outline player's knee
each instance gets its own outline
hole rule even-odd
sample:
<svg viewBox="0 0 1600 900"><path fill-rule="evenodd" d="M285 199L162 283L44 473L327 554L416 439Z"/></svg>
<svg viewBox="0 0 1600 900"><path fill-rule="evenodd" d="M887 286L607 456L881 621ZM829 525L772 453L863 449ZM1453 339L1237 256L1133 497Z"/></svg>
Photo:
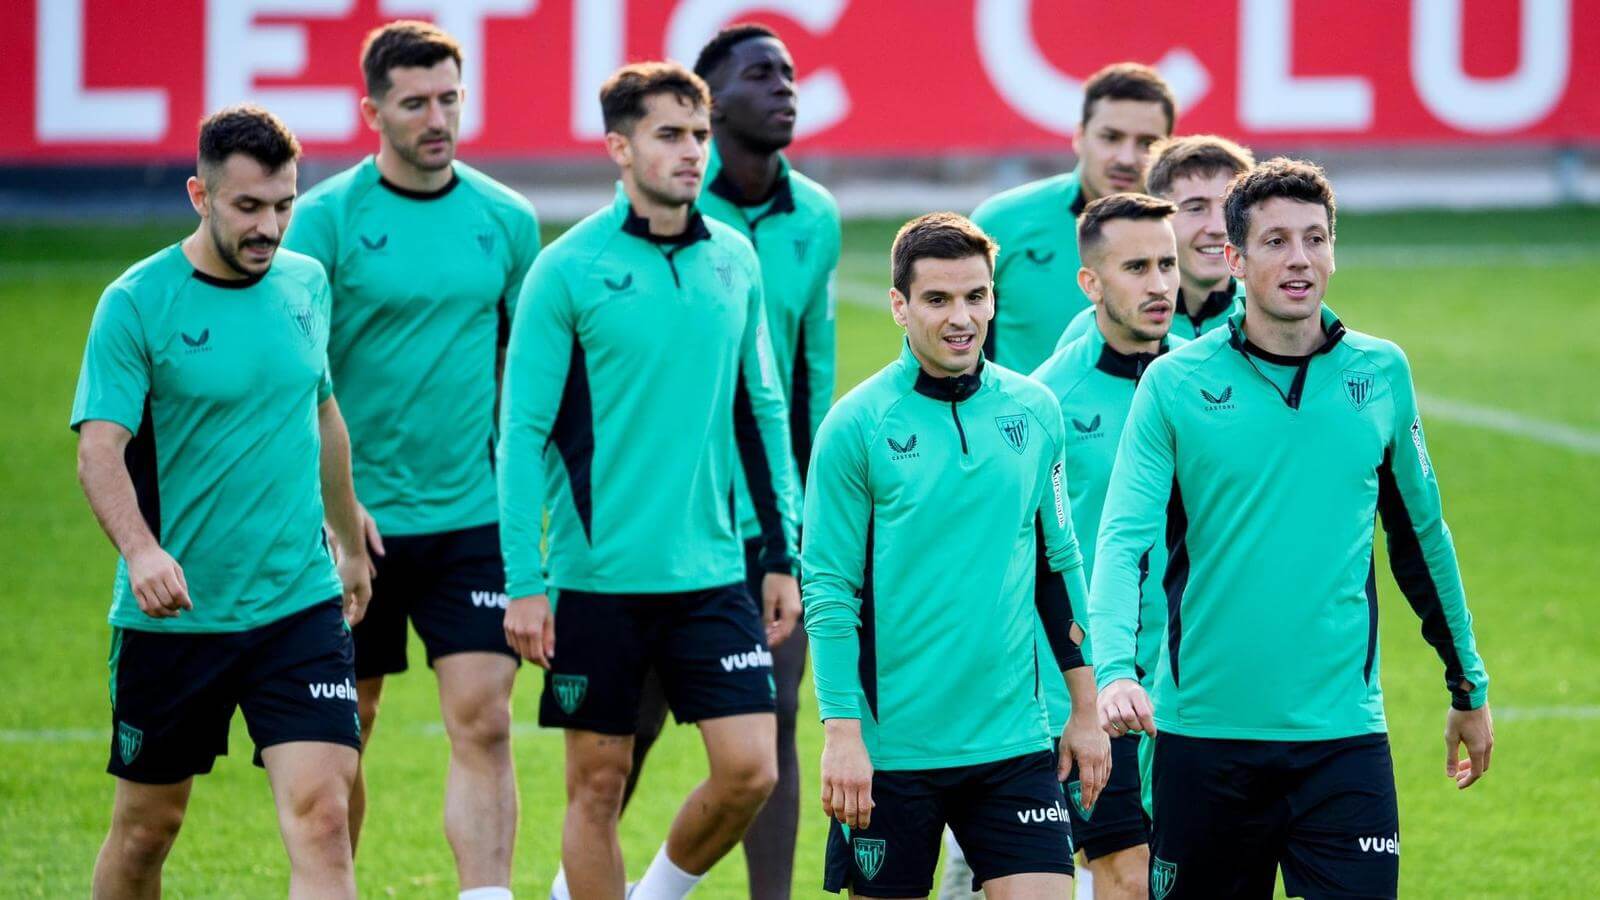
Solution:
<svg viewBox="0 0 1600 900"><path fill-rule="evenodd" d="M183 815L181 811L163 811L142 816L136 821L119 821L113 833L114 846L123 862L128 866L140 870L150 870L159 868L172 848L182 823Z"/></svg>
<svg viewBox="0 0 1600 900"><path fill-rule="evenodd" d="M568 774L569 803L581 814L597 820L611 820L619 814L631 766L628 761L605 760L601 761L588 761L576 767Z"/></svg>
<svg viewBox="0 0 1600 900"><path fill-rule="evenodd" d="M296 799L288 813L293 823L293 831L307 848L324 847L342 847L348 850L349 807L348 800L348 790L340 790L331 784L325 788L309 792Z"/></svg>
<svg viewBox="0 0 1600 900"><path fill-rule="evenodd" d="M1146 844L1116 852L1096 860L1091 867L1097 900L1119 900L1133 897L1144 898L1147 894L1149 856Z"/></svg>
<svg viewBox="0 0 1600 900"><path fill-rule="evenodd" d="M503 698L480 698L482 702L457 705L457 708L445 711L446 727L453 746L459 748L463 746L484 751L508 750L511 736L512 724L509 702Z"/></svg>
<svg viewBox="0 0 1600 900"><path fill-rule="evenodd" d="M724 768L719 772L713 774L713 781L729 803L739 808L759 808L772 793L777 783L778 775L776 759L770 753L759 757L754 757Z"/></svg>

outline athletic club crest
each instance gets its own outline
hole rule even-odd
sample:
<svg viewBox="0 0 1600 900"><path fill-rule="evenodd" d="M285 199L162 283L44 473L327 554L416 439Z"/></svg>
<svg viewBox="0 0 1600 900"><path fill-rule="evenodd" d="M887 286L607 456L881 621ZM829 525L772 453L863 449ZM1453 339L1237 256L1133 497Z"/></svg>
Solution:
<svg viewBox="0 0 1600 900"><path fill-rule="evenodd" d="M1023 453L1027 445L1029 433L1027 417L1022 415L996 417L997 425L1007 445L1019 454Z"/></svg>
<svg viewBox="0 0 1600 900"><path fill-rule="evenodd" d="M143 731L124 722L119 722L117 726L116 738L119 755L124 765L130 765L138 755L142 747Z"/></svg>
<svg viewBox="0 0 1600 900"><path fill-rule="evenodd" d="M733 285L733 275L731 263L718 263L715 268L717 274L725 289L732 289Z"/></svg>
<svg viewBox="0 0 1600 900"><path fill-rule="evenodd" d="M571 716L582 704L587 694L588 677L580 675L556 674L552 676L552 688L559 707L565 713Z"/></svg>
<svg viewBox="0 0 1600 900"><path fill-rule="evenodd" d="M1366 406L1372 395L1376 377L1373 373L1346 369L1343 373L1343 385L1347 398L1355 410L1360 411Z"/></svg>
<svg viewBox="0 0 1600 900"><path fill-rule="evenodd" d="M313 339L315 332L315 315L310 307L296 307L289 310L289 315L297 331L303 339L309 342Z"/></svg>
<svg viewBox="0 0 1600 900"><path fill-rule="evenodd" d="M1091 817L1092 811L1084 807L1082 797L1082 789L1081 782L1077 781L1072 781L1067 786L1069 799L1080 817L1087 822Z"/></svg>
<svg viewBox="0 0 1600 900"><path fill-rule="evenodd" d="M1174 887L1177 876L1177 868L1176 864L1157 858L1153 858L1149 886L1152 897L1156 900L1164 900Z"/></svg>
<svg viewBox="0 0 1600 900"><path fill-rule="evenodd" d="M872 839L856 838L853 842L853 848L857 867L865 878L870 880L876 876L881 869L886 855L886 841L881 839Z"/></svg>

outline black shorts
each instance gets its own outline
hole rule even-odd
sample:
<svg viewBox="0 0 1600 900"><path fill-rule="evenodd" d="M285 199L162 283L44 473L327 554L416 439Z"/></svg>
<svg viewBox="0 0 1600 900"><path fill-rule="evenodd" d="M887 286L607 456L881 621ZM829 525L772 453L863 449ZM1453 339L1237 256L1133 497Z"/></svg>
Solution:
<svg viewBox="0 0 1600 900"><path fill-rule="evenodd" d="M166 633L114 628L109 662L113 725L108 773L132 782L169 785L212 770L215 758L227 754L229 726L236 707L241 709L256 750L254 760L260 766L262 749L297 740L360 746L351 638L337 597L252 630L227 633Z"/></svg>
<svg viewBox="0 0 1600 900"><path fill-rule="evenodd" d="M699 591L649 594L606 594L561 590L555 597L556 652L541 695L539 718L540 726L633 736L638 728L642 689L647 673L653 668L659 676L669 707L680 724L750 713L772 713L776 710L772 663L758 606L741 583Z"/></svg>
<svg viewBox="0 0 1600 900"><path fill-rule="evenodd" d="M1395 898L1399 871L1398 813L1388 736L1377 734L1334 740L1297 742L1197 739L1162 732L1156 739L1153 767L1154 825L1152 839L1151 897L1161 900L1196 897L1272 898L1276 869L1281 866L1287 895L1315 898Z"/></svg>
<svg viewBox="0 0 1600 900"><path fill-rule="evenodd" d="M386 555L373 557L378 572L373 582L373 596L363 619L354 629L358 680L403 672L408 668L406 623L409 618L421 638L430 668L439 657L462 652L495 652L520 661L515 651L507 644L503 627L507 600L497 524L454 531L384 538Z"/></svg>
<svg viewBox="0 0 1600 900"><path fill-rule="evenodd" d="M1090 861L1148 843L1149 825L1143 807L1138 755L1140 734L1128 734L1110 740L1112 761L1110 778L1092 810L1085 810L1082 805L1078 766L1074 766L1065 785L1071 817L1072 833L1076 844Z"/></svg>
<svg viewBox="0 0 1600 900"><path fill-rule="evenodd" d="M924 897L931 892L944 826L950 826L973 872L973 890L992 879L1026 873L1074 874L1069 816L1050 752L1041 751L990 763L941 769L874 772L872 784L873 810L869 828L850 832L835 820L829 822L823 890L833 894L848 889L862 895L887 898Z"/></svg>

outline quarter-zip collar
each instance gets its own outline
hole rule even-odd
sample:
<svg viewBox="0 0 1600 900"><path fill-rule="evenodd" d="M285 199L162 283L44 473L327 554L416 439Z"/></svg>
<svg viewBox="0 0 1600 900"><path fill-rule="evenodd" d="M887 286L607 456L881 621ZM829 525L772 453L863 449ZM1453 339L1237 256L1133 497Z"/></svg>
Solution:
<svg viewBox="0 0 1600 900"><path fill-rule="evenodd" d="M1289 356L1270 352L1251 343L1245 335L1244 328L1245 312L1241 310L1228 320L1230 344L1239 351L1251 368L1277 392L1289 408L1298 410L1312 360L1333 350L1344 337L1346 329L1331 309L1324 304L1321 308L1321 319L1324 341L1318 348L1303 356ZM1286 394L1274 380L1266 376L1256 365L1254 358L1273 364L1297 369L1289 390Z"/></svg>
<svg viewBox="0 0 1600 900"><path fill-rule="evenodd" d="M790 178L790 166L782 153L777 154L779 171L772 189L767 196L758 198L746 198L725 171L715 141L710 147L710 156L705 177L710 192L741 209L747 209L771 203L760 215L763 217L794 212L796 208Z"/></svg>
<svg viewBox="0 0 1600 900"><path fill-rule="evenodd" d="M1072 199L1069 206L1070 215L1075 219L1080 217L1088 202L1083 189L1081 166L1074 170L1075 179L1072 188Z"/></svg>
<svg viewBox="0 0 1600 900"><path fill-rule="evenodd" d="M685 230L677 235L659 235L651 233L648 220L634 212L620 181L618 182L611 212L618 218L623 232L655 244L668 245L681 248L702 240L709 240L711 235L702 215L696 207L691 207Z"/></svg>
<svg viewBox="0 0 1600 900"><path fill-rule="evenodd" d="M949 377L937 377L926 372L910 348L909 341L904 341L901 354L897 364L902 376L910 380L912 389L922 395L940 402L959 403L975 395L992 376L988 371L986 363L980 358L977 369L972 373Z"/></svg>
<svg viewBox="0 0 1600 900"><path fill-rule="evenodd" d="M1099 345L1099 352L1095 364L1095 368L1112 376L1132 380L1137 382L1155 359L1170 350L1170 341L1164 337L1161 341L1155 353L1139 353L1125 354L1118 351L1105 340L1097 326L1091 330L1095 340Z"/></svg>
<svg viewBox="0 0 1600 900"><path fill-rule="evenodd" d="M1237 288L1236 279L1230 276L1223 287L1208 294L1197 313L1190 315L1181 286L1178 293L1177 304L1179 313L1187 317L1192 323L1197 334L1205 321L1228 311L1235 299Z"/></svg>

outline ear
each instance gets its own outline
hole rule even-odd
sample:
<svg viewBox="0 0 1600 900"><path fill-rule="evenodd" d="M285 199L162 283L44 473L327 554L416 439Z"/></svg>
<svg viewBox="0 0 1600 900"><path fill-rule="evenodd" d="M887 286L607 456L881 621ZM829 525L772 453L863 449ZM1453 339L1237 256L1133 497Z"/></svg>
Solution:
<svg viewBox="0 0 1600 900"><path fill-rule="evenodd" d="M1071 140L1071 144L1075 158L1081 160L1082 156L1082 144L1085 137L1084 127L1081 122L1074 127Z"/></svg>
<svg viewBox="0 0 1600 900"><path fill-rule="evenodd" d="M1243 280L1245 276L1244 265L1244 253L1230 242L1224 243L1224 253L1230 273L1236 279Z"/></svg>
<svg viewBox="0 0 1600 900"><path fill-rule="evenodd" d="M630 137L614 131L608 131L604 136L607 153L613 162L620 167L626 168L630 166L632 157L631 142Z"/></svg>
<svg viewBox="0 0 1600 900"><path fill-rule="evenodd" d="M896 288L890 288L889 295L892 317L896 324L903 328L907 327L907 306L909 302Z"/></svg>
<svg viewBox="0 0 1600 900"><path fill-rule="evenodd" d="M197 214L203 218L207 216L206 208L207 196L207 191L205 183L200 177L193 175L186 180L186 189L191 205Z"/></svg>
<svg viewBox="0 0 1600 900"><path fill-rule="evenodd" d="M1077 282L1080 289L1091 301L1095 305L1099 305L1103 300L1103 286L1096 272L1087 266L1081 266L1077 273Z"/></svg>
<svg viewBox="0 0 1600 900"><path fill-rule="evenodd" d="M363 96L359 103L360 114L368 129L375 132L380 131L379 113L377 101L370 97Z"/></svg>

